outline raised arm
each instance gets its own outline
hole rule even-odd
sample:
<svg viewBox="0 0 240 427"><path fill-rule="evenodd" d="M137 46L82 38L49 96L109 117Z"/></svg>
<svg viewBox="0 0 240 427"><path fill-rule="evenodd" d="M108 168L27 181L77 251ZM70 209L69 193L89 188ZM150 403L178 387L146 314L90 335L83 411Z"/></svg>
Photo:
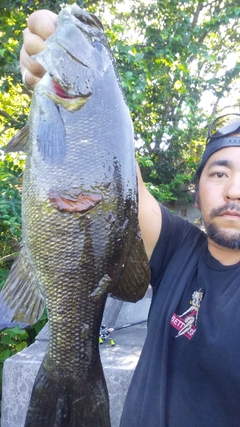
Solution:
<svg viewBox="0 0 240 427"><path fill-rule="evenodd" d="M150 194L145 185L142 178L139 166L137 164L138 180L139 204L139 222L146 251L149 260L156 244L161 231L162 221L162 217L160 207L158 203L154 197Z"/></svg>

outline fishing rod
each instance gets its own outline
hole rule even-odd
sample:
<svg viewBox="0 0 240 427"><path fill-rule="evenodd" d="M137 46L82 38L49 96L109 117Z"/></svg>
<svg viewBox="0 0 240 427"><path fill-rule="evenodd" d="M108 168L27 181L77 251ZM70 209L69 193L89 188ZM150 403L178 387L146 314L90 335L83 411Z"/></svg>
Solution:
<svg viewBox="0 0 240 427"><path fill-rule="evenodd" d="M115 345L115 341L114 340L111 336L111 333L115 331L120 330L134 326L142 324L147 322L147 320L148 319L137 322L131 323L119 327L113 328L109 328L105 326L107 325L101 325L99 336L99 344L102 344L105 340L109 340L110 345L113 346Z"/></svg>

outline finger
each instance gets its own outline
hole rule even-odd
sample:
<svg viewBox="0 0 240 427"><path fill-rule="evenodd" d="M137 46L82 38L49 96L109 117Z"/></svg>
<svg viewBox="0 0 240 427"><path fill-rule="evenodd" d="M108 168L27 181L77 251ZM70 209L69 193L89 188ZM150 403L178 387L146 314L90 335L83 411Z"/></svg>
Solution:
<svg viewBox="0 0 240 427"><path fill-rule="evenodd" d="M22 81L26 89L30 90L29 91L33 90L33 89L37 82L35 76L31 75L27 69L26 68L23 72L22 77ZM31 82L31 87L29 83L28 85L28 80L30 84Z"/></svg>
<svg viewBox="0 0 240 427"><path fill-rule="evenodd" d="M38 53L45 49L46 47L44 40L39 36L32 33L30 31L27 27L23 32L23 41L25 50L28 55L30 55L30 56Z"/></svg>
<svg viewBox="0 0 240 427"><path fill-rule="evenodd" d="M20 52L20 68L23 67L28 69L30 73L36 76L41 78L45 73L46 72L44 68L34 59L30 56L28 54L26 51L24 46L23 46Z"/></svg>
<svg viewBox="0 0 240 427"><path fill-rule="evenodd" d="M39 10L31 14L28 19L28 28L30 32L36 35L37 35L44 40L45 40L51 35L55 32L57 23L57 15L52 12L48 10Z"/></svg>
<svg viewBox="0 0 240 427"><path fill-rule="evenodd" d="M45 73L46 72L44 68L36 61L31 58L26 52L24 46L23 46L20 52L20 68L22 76L25 75L25 81L30 87L34 88L37 83L40 79ZM25 72L28 71L28 73Z"/></svg>
<svg viewBox="0 0 240 427"><path fill-rule="evenodd" d="M40 78L35 76L29 72L26 68L23 67L21 70L23 78L22 76L22 78L23 84L29 89L34 89L34 88L39 81L41 80Z"/></svg>

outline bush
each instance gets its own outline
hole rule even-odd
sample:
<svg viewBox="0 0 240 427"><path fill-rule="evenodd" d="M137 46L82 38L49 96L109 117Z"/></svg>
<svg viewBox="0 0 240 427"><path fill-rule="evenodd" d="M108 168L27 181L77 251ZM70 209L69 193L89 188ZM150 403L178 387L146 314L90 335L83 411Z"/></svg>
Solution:
<svg viewBox="0 0 240 427"><path fill-rule="evenodd" d="M15 165L13 161L0 161L0 258L12 252L16 252L18 248L18 244L21 238L21 198L20 194L21 186L21 176L22 170L19 166Z"/></svg>

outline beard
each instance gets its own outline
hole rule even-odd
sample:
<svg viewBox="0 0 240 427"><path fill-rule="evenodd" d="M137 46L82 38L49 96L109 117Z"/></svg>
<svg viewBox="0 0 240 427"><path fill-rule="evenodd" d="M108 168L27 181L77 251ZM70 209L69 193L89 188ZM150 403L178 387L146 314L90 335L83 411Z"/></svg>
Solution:
<svg viewBox="0 0 240 427"><path fill-rule="evenodd" d="M205 225L205 226L208 237L212 239L214 242L223 247L230 249L236 250L240 250L240 232L231 233L218 227L215 223L211 223L207 225Z"/></svg>
<svg viewBox="0 0 240 427"><path fill-rule="evenodd" d="M229 203L219 208L213 209L210 215L212 221L205 225L206 231L208 235L214 242L223 247L230 249L236 250L240 250L240 231L235 231L230 232L229 230L218 227L214 222L214 218L220 215L224 212L230 210L240 213L240 205L233 203Z"/></svg>

